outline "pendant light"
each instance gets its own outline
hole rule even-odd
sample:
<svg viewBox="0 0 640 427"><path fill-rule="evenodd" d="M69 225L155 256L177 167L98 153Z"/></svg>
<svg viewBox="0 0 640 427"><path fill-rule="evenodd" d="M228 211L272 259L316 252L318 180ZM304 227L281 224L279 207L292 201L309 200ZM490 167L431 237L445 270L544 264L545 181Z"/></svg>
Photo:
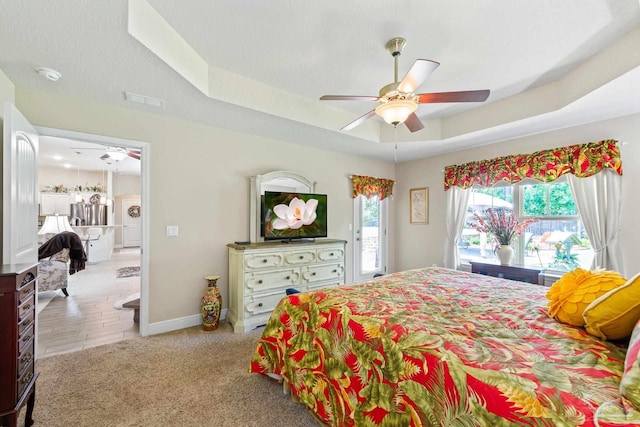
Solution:
<svg viewBox="0 0 640 427"><path fill-rule="evenodd" d="M76 190L77 192L75 196L75 203L80 203L83 201L82 196L80 193L80 188L81 190L80 183L80 178L79 180L80 174L80 152L77 152L78 157L77 164L77 179Z"/></svg>

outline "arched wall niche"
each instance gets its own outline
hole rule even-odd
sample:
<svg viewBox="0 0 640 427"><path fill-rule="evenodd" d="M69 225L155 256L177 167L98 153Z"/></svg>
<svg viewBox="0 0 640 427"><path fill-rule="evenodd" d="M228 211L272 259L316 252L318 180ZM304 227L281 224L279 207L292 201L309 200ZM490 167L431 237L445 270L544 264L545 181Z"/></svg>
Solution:
<svg viewBox="0 0 640 427"><path fill-rule="evenodd" d="M250 192L251 196L250 209L250 237L252 242L260 242L265 240L261 235L261 198L265 191L273 191L311 193L315 192L315 182L304 176L295 172L289 171L274 171L261 175L251 176L251 188Z"/></svg>

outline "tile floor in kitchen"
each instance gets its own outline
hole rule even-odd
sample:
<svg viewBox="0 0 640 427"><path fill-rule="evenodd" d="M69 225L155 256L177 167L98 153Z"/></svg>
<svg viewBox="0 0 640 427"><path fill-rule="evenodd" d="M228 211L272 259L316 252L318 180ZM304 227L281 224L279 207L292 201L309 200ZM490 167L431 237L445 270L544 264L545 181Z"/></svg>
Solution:
<svg viewBox="0 0 640 427"><path fill-rule="evenodd" d="M69 277L68 289L69 297L65 297L61 290L38 293L38 344L37 352L38 358L75 351L123 340L139 336L139 325L133 321L133 309L115 309L114 303L130 298L140 291L140 277L116 278L116 270L123 267L140 266L140 248L115 249L112 259L96 263L88 263L85 269Z"/></svg>

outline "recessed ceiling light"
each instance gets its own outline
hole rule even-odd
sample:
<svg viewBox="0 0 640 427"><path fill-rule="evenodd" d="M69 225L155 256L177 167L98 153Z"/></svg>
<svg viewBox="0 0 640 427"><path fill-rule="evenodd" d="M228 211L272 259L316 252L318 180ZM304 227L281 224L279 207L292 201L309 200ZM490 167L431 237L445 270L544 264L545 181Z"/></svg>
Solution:
<svg viewBox="0 0 640 427"><path fill-rule="evenodd" d="M41 67L37 69L38 74L42 77L50 81L57 82L61 77L61 73L56 70L49 68L45 67Z"/></svg>

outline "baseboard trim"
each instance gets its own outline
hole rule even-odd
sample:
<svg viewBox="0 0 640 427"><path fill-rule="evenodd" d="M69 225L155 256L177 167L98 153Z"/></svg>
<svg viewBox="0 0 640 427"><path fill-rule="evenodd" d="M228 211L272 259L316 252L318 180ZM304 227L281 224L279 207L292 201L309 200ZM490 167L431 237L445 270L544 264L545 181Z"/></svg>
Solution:
<svg viewBox="0 0 640 427"><path fill-rule="evenodd" d="M200 325L202 324L202 316L198 314L159 322L157 322L148 324L148 335L154 335ZM221 320L226 320L227 309L223 309L221 312Z"/></svg>

